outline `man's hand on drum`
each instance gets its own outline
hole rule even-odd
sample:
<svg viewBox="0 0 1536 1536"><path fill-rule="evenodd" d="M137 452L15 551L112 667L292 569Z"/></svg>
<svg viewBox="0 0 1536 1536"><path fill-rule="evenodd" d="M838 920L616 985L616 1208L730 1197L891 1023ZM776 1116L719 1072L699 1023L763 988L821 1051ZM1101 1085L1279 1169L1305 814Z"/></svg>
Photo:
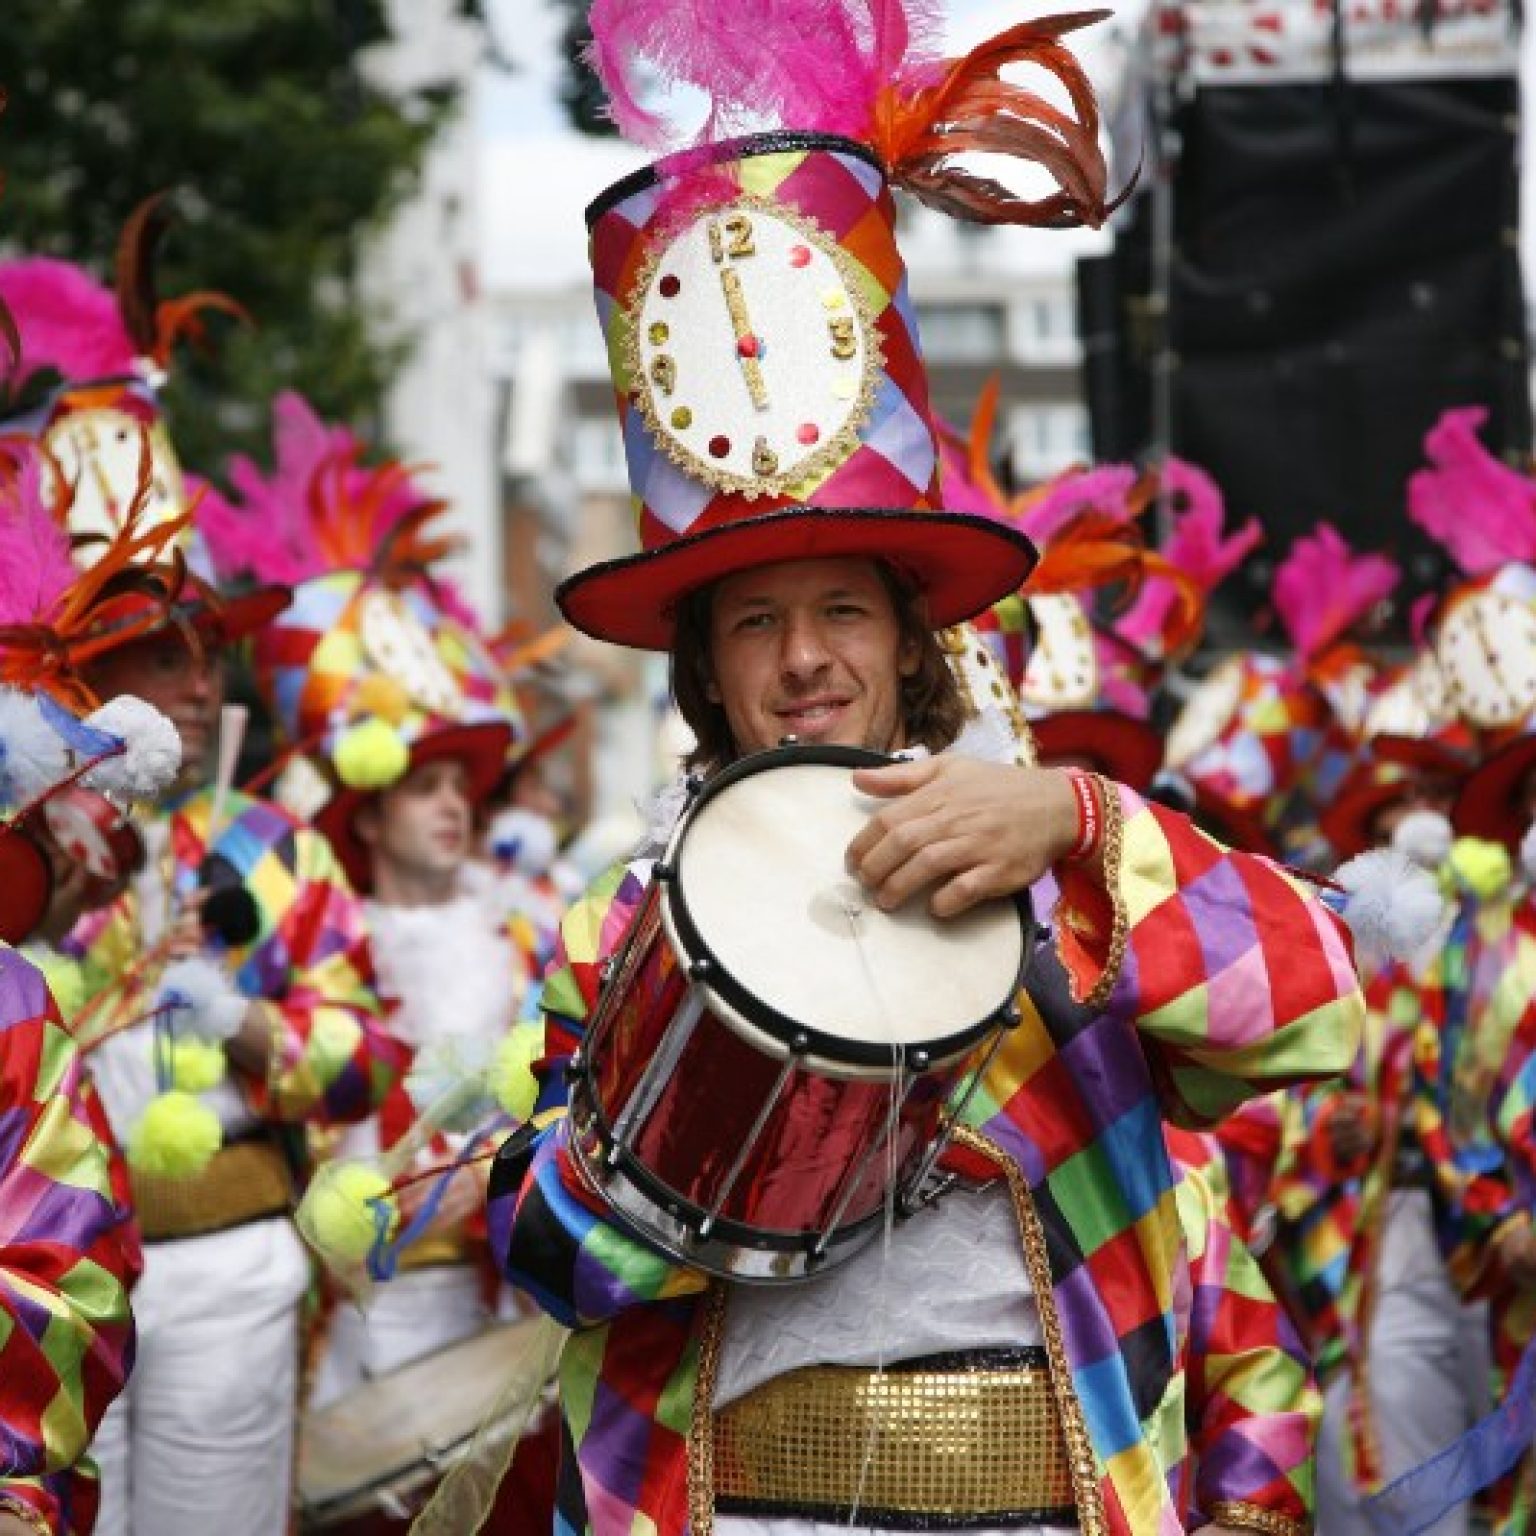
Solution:
<svg viewBox="0 0 1536 1536"><path fill-rule="evenodd" d="M1028 887L1075 846L1079 833L1077 800L1066 774L1058 770L1023 768L953 756L940 756L854 773L854 787L885 802L848 848L847 866L886 911L900 906L919 892L931 891L930 908L936 917L954 916L981 902L1014 894Z"/></svg>

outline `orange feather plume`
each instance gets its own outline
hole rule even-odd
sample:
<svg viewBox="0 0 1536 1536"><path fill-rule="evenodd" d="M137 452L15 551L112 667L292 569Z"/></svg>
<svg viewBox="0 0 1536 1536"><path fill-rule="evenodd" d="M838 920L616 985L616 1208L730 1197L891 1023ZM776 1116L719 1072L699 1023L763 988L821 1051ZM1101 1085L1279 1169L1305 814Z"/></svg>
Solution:
<svg viewBox="0 0 1536 1536"><path fill-rule="evenodd" d="M930 206L959 219L975 222L1059 227L1100 226L1120 200L1107 201L1107 170L1098 139L1100 120L1095 94L1080 63L1060 41L1064 36L1111 14L1102 10L1061 15L1018 24L945 65L934 82L914 88L898 80L884 88L875 104L871 139L896 183ZM969 153L990 154L1040 165L1049 173L1058 190L1042 198L1024 199L996 181L955 164L955 157ZM1041 67L1065 88L1072 110L1061 110L1030 89L1002 79L1002 69L1019 63Z"/></svg>

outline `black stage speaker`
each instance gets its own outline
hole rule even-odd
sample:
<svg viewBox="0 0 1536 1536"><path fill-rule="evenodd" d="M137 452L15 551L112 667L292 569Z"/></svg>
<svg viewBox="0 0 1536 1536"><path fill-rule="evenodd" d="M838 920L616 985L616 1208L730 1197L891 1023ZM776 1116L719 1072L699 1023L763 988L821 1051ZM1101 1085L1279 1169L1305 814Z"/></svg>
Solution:
<svg viewBox="0 0 1536 1536"><path fill-rule="evenodd" d="M1404 514L1406 480L1421 463L1423 434L1446 407L1481 403L1491 412L1484 439L1497 451L1524 456L1531 446L1524 312L1518 248L1518 86L1511 76L1466 79L1200 86L1177 111L1182 148L1175 185L1171 310L1172 448L1214 474L1235 517L1257 514L1267 530L1266 553L1230 584L1229 604L1246 612L1266 593L1273 560L1318 519L1329 518L1358 546L1388 549L1405 561L1412 593L1441 579L1438 553L1410 529ZM1114 253L1079 274L1088 395L1096 454L1118 458L1144 454L1151 440L1151 198L1143 193L1116 236Z"/></svg>

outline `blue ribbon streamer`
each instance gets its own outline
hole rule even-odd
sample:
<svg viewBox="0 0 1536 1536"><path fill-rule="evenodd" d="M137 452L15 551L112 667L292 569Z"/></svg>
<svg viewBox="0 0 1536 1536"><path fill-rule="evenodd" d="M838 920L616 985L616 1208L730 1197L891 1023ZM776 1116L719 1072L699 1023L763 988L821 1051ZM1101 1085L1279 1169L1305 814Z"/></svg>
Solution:
<svg viewBox="0 0 1536 1536"><path fill-rule="evenodd" d="M96 758L120 751L124 745L123 738L91 726L74 715L40 690L34 697L39 710L46 724L69 748L82 758Z"/></svg>
<svg viewBox="0 0 1536 1536"><path fill-rule="evenodd" d="M1534 1339L1525 1349L1500 1406L1445 1449L1398 1478L1364 1503L1364 1510L1377 1536L1416 1536L1513 1469L1536 1438L1536 1343Z"/></svg>
<svg viewBox="0 0 1536 1536"><path fill-rule="evenodd" d="M471 1160L497 1129L511 1122L500 1114L470 1136L453 1162L445 1167L434 1180L426 1198L409 1223L392 1241L388 1235L393 1214L388 1200L379 1197L370 1200L375 1226L375 1238L367 1259L368 1272L375 1282L383 1283L393 1279L402 1252L421 1236L433 1220L452 1177Z"/></svg>

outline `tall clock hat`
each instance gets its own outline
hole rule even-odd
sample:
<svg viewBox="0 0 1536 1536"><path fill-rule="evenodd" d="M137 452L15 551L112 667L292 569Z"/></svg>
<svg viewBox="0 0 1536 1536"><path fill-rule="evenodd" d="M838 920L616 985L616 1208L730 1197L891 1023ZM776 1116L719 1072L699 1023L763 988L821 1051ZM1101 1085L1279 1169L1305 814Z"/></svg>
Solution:
<svg viewBox="0 0 1536 1536"><path fill-rule="evenodd" d="M464 764L475 804L488 800L527 734L508 677L466 606L432 567L454 544L431 526L448 508L421 488L406 465L364 462L364 444L348 430L324 425L302 398L289 392L274 401L275 465L269 474L241 458L228 470L237 500L212 502L205 515L205 532L219 570L292 586L292 604L254 638L255 682L299 768L311 768L312 800L292 804L326 834L358 889L371 889L371 858L355 824L366 800L426 762L449 758Z"/></svg>
<svg viewBox="0 0 1536 1536"><path fill-rule="evenodd" d="M621 131L650 150L671 148L668 125L637 102L634 83L648 74L704 93L710 110L696 140L608 189L587 210L598 312L609 351L642 553L593 566L565 582L556 597L568 620L594 637L654 650L670 646L676 605L685 594L728 573L782 560L847 555L880 557L898 568L920 589L935 628L960 622L1021 585L1035 555L1016 529L946 508L915 316L895 235L894 187L962 220L1055 227L1101 223L1108 212L1095 97L1062 37L1106 12L1022 22L957 61L941 58L929 6L914 0L744 0L717 8L664 0L595 0L591 57ZM957 164L965 152L1029 163L1044 169L1055 189L1031 200ZM1035 65L1067 93L1066 109L1000 77L1004 66Z"/></svg>
<svg viewBox="0 0 1536 1536"><path fill-rule="evenodd" d="M167 521L140 533L133 511L89 572L78 571L58 511L45 494L46 466L37 444L22 439L0 440L0 942L22 943L47 911L55 875L55 849L70 858L105 900L143 860L143 844L127 816L130 801L157 796L180 767L180 742L171 723L144 700L124 695L99 708L79 670L103 650L145 633L159 621L136 594L114 593L115 575L131 562L156 559L178 528ZM166 602L175 602L176 569L172 566L163 584Z"/></svg>
<svg viewBox="0 0 1536 1536"><path fill-rule="evenodd" d="M162 522L178 524L173 548L188 568L174 612L175 621L193 626L203 640L221 643L237 639L269 620L286 603L286 591L269 588L232 595L219 592L211 576L192 513L209 489L181 470L158 399L177 341L201 339L204 315L211 310L240 315L239 307L222 295L200 292L165 301L155 292L155 250L168 226L162 198L142 203L125 225L117 253L115 290L70 263L46 257L0 262L0 299L14 316L19 347L8 367L0 367L0 432L36 438L45 452L46 475L67 485L68 529L78 565L89 568L108 547L117 547L131 508L140 533Z"/></svg>

